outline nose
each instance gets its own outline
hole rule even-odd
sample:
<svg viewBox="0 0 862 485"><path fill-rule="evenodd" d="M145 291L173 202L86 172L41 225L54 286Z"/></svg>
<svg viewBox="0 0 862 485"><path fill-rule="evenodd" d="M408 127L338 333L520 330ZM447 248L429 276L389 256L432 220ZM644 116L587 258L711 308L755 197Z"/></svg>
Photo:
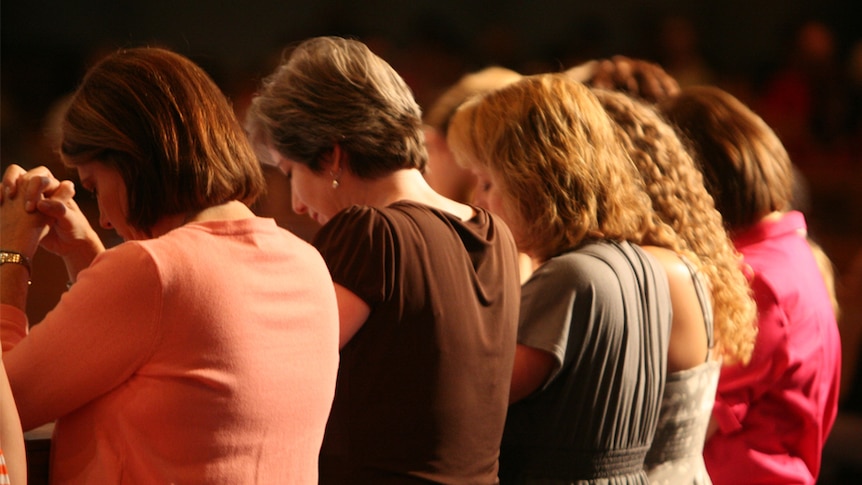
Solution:
<svg viewBox="0 0 862 485"><path fill-rule="evenodd" d="M109 220L104 214L105 213L100 212L99 225L104 229L109 230L113 228L113 226Z"/></svg>
<svg viewBox="0 0 862 485"><path fill-rule="evenodd" d="M291 201L292 199L292 208L294 212L299 215L307 213L308 209L306 205L302 202L300 198L297 194L295 190L292 190Z"/></svg>

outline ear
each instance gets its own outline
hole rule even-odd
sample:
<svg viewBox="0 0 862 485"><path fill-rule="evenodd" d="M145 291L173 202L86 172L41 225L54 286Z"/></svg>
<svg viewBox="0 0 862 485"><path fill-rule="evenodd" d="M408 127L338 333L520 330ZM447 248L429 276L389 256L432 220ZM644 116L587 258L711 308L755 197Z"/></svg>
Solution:
<svg viewBox="0 0 862 485"><path fill-rule="evenodd" d="M335 143L323 168L334 173L340 173L348 166L347 153L342 149L338 143Z"/></svg>

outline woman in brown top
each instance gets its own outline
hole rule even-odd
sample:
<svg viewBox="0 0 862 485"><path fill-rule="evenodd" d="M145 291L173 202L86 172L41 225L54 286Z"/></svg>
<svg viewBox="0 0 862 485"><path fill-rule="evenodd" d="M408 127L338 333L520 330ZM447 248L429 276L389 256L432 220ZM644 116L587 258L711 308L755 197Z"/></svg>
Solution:
<svg viewBox="0 0 862 485"><path fill-rule="evenodd" d="M362 43L326 36L301 43L265 82L250 111L249 127L253 137L291 179L294 212L307 213L323 225L314 242L325 258L336 285L341 321L341 361L334 403L321 452L320 483L496 483L499 446L505 419L515 345L519 292L516 246L507 227L486 211L447 199L429 187L422 175L427 161L419 109L401 76Z"/></svg>

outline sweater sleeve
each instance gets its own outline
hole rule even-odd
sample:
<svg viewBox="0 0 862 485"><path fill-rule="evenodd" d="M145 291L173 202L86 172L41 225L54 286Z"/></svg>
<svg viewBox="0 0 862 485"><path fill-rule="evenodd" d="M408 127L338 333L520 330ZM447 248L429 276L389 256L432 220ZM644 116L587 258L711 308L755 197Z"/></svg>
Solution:
<svg viewBox="0 0 862 485"><path fill-rule="evenodd" d="M15 313L6 306L2 308L3 358L24 429L28 430L62 417L123 383L148 359L158 337L162 297L158 268L146 250L136 243L125 243L100 255L91 266L79 274L78 280L41 322L33 326L26 336L26 319L22 312Z"/></svg>
<svg viewBox="0 0 862 485"><path fill-rule="evenodd" d="M19 343L27 334L27 328L28 324L26 314L18 308L12 305L6 305L4 304L0 306L0 338L2 338L2 347L4 353Z"/></svg>

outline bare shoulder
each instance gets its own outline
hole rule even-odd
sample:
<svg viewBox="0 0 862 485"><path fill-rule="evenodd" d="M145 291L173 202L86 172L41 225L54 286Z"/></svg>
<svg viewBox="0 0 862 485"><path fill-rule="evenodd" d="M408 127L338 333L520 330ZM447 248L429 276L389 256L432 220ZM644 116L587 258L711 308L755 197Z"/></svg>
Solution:
<svg viewBox="0 0 862 485"><path fill-rule="evenodd" d="M673 311L673 316L668 355L668 372L674 372L694 367L705 361L708 354L708 341L706 332L705 309L696 290L692 271L682 258L675 252L667 249L651 246L644 246L644 250L661 264L667 276Z"/></svg>
<svg viewBox="0 0 862 485"><path fill-rule="evenodd" d="M671 250L656 246L641 246L645 251L656 259L662 266L667 274L669 281L673 280L677 280L681 282L686 281L691 285L691 272L689 268L685 263L679 254ZM684 281L679 279L684 277Z"/></svg>

